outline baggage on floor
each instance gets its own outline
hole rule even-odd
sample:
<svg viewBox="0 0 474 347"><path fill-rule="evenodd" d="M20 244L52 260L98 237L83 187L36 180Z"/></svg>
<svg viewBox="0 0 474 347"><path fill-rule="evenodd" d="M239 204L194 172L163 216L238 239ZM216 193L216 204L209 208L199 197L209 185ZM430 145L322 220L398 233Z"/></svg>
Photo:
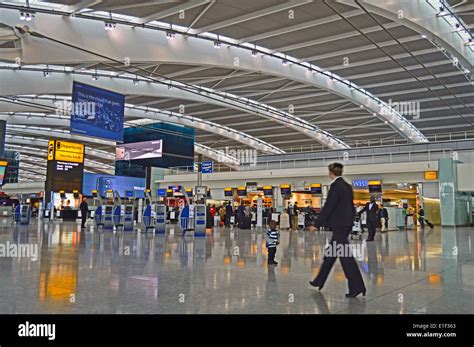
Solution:
<svg viewBox="0 0 474 347"><path fill-rule="evenodd" d="M250 216L244 216L242 221L242 225L241 229L251 229L251 220Z"/></svg>

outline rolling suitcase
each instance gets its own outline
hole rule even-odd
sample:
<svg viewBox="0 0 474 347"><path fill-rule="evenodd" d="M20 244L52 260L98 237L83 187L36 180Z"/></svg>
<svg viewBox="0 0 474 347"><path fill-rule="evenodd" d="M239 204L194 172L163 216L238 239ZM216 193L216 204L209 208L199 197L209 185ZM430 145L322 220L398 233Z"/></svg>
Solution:
<svg viewBox="0 0 474 347"><path fill-rule="evenodd" d="M242 228L240 229L251 229L251 220L250 216L244 216L243 219Z"/></svg>

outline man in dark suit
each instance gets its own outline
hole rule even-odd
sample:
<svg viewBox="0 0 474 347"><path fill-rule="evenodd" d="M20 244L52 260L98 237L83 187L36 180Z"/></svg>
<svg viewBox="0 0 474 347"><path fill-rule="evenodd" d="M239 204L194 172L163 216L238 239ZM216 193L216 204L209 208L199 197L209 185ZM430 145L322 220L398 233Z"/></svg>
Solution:
<svg viewBox="0 0 474 347"><path fill-rule="evenodd" d="M369 231L368 237L365 241L373 241L376 232L376 228L378 224L378 209L379 209L374 196L370 196L370 202L366 203L365 207L361 210L359 212L359 217L365 210L367 217L367 221L368 233Z"/></svg>
<svg viewBox="0 0 474 347"><path fill-rule="evenodd" d="M329 177L334 181L332 181L326 202L319 215L315 223L316 227L326 226L331 228L333 235L330 243L325 250L324 259L317 277L309 283L316 288L322 289L333 266L337 257L339 257L344 273L348 281L349 291L346 297L355 297L361 293L365 296L366 289L358 266L351 252L343 252L342 256L337 250L340 248L349 249L349 245L348 236L353 227L355 211L353 204L353 192L352 188L341 176L343 172L343 165L339 163L334 163L328 166L329 172Z"/></svg>
<svg viewBox="0 0 474 347"><path fill-rule="evenodd" d="M225 224L226 227L230 227L231 223L230 223L232 215L233 215L233 209L231 203L232 202L228 202L228 203L225 208L226 211Z"/></svg>

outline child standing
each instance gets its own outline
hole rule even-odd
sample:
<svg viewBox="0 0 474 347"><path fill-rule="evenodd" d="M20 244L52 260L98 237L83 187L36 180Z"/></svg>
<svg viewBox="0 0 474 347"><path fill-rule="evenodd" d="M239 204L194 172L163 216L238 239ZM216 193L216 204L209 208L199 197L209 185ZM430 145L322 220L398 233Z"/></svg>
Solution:
<svg viewBox="0 0 474 347"><path fill-rule="evenodd" d="M278 264L275 260L274 261L277 248L277 246L279 243L280 233L278 229L276 227L276 222L272 220L269 223L269 228L266 233L265 237L266 241L266 245L268 250L268 265L276 265Z"/></svg>

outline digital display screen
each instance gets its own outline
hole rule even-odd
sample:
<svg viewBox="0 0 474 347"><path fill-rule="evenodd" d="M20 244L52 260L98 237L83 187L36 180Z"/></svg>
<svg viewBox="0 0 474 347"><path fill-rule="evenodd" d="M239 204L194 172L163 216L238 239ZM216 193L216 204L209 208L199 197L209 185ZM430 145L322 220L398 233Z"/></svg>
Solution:
<svg viewBox="0 0 474 347"><path fill-rule="evenodd" d="M47 166L47 175L45 187L47 192L58 191L72 192L75 190L82 192L83 175L84 167L83 163L84 159L84 144L58 140L50 140L48 143Z"/></svg>
<svg viewBox="0 0 474 347"><path fill-rule="evenodd" d="M227 197L231 197L233 196L233 192L232 189L224 189L224 196Z"/></svg>
<svg viewBox="0 0 474 347"><path fill-rule="evenodd" d="M370 193L382 193L382 187L379 183L379 185L370 185L368 186L369 192Z"/></svg>
<svg viewBox="0 0 474 347"><path fill-rule="evenodd" d="M125 99L124 95L78 82L73 82L72 103L70 129L71 133L107 139L122 142L123 140L123 131Z"/></svg>
<svg viewBox="0 0 474 347"><path fill-rule="evenodd" d="M87 196L92 196L92 191L96 190L101 197L104 197L107 190L117 191L121 197L126 197L126 191L132 191L135 198L144 198L145 196L144 191L146 187L146 179L144 178L108 175L100 174L84 173L83 178L83 194Z"/></svg>
<svg viewBox="0 0 474 347"><path fill-rule="evenodd" d="M157 192L157 196L160 197L166 197L167 195L167 189L158 189Z"/></svg>
<svg viewBox="0 0 474 347"><path fill-rule="evenodd" d="M3 185L4 183L5 178L7 169L7 165L1 165L0 168L0 185Z"/></svg>
<svg viewBox="0 0 474 347"><path fill-rule="evenodd" d="M281 195L284 196L290 196L291 194L291 188L281 188Z"/></svg>
<svg viewBox="0 0 474 347"><path fill-rule="evenodd" d="M127 160L125 161L145 159L158 158L162 157L162 140L158 140L156 141L148 141L132 143L123 144L116 147L116 160Z"/></svg>
<svg viewBox="0 0 474 347"><path fill-rule="evenodd" d="M263 190L264 196L273 196L273 187L269 187L265 186L264 188L263 186Z"/></svg>
<svg viewBox="0 0 474 347"><path fill-rule="evenodd" d="M79 208L80 200L75 198L73 193L65 193L63 197L62 198L60 193L54 193L53 196L53 203L54 205L58 210L66 208L66 209L70 208L71 209L77 209Z"/></svg>
<svg viewBox="0 0 474 347"><path fill-rule="evenodd" d="M320 184L313 184L315 185L311 185L310 188L311 194L322 194L322 188Z"/></svg>
<svg viewBox="0 0 474 347"><path fill-rule="evenodd" d="M131 198L129 197L134 197L134 191L132 190L126 190L125 193L125 197Z"/></svg>
<svg viewBox="0 0 474 347"><path fill-rule="evenodd" d="M247 196L247 192L246 188L238 188L238 196Z"/></svg>
<svg viewBox="0 0 474 347"><path fill-rule="evenodd" d="M368 183L368 187L369 193L382 193L382 182L380 181L369 181Z"/></svg>

